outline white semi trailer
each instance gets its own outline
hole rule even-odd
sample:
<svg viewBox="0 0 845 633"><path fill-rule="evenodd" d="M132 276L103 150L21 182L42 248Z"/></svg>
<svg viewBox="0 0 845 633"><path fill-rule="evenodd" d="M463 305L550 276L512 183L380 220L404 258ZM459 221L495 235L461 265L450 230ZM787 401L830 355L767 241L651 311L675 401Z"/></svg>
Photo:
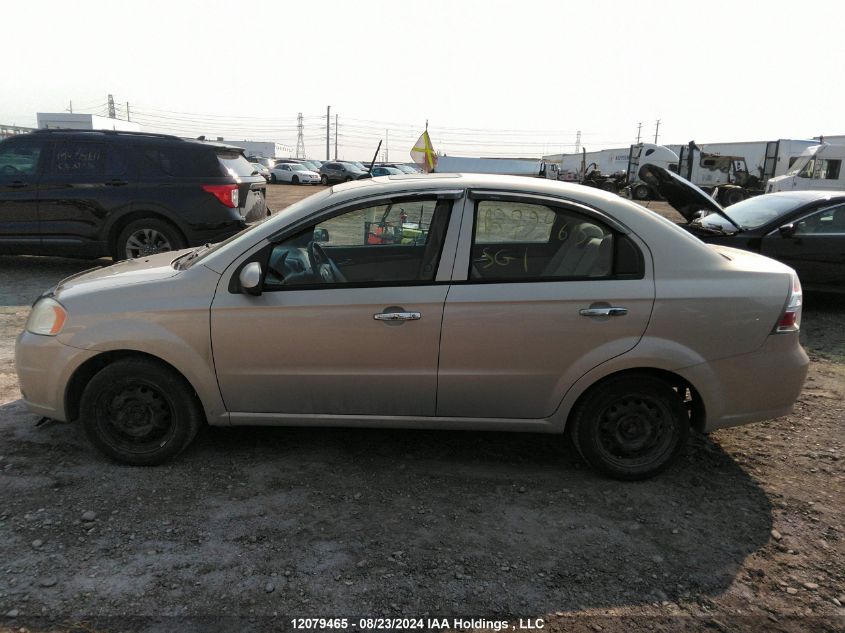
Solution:
<svg viewBox="0 0 845 633"><path fill-rule="evenodd" d="M474 173L512 175L557 179L558 173L558 165L537 159L489 158L450 156L438 156L434 172L443 173Z"/></svg>

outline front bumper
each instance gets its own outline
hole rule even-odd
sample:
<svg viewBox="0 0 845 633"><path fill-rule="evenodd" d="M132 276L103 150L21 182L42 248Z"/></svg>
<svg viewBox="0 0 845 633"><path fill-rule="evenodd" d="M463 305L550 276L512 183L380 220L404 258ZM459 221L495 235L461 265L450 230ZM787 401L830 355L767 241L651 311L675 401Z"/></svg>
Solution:
<svg viewBox="0 0 845 633"><path fill-rule="evenodd" d="M28 410L35 414L62 421L67 421L64 398L69 381L74 372L86 361L98 353L68 346L59 342L56 337L36 335L24 330L17 338L15 349L16 368L23 401Z"/></svg>

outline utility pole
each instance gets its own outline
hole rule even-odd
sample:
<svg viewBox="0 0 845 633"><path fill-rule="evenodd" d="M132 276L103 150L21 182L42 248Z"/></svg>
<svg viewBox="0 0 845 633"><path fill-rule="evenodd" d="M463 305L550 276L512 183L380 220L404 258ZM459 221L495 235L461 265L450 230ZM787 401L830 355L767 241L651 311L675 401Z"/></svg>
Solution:
<svg viewBox="0 0 845 633"><path fill-rule="evenodd" d="M338 159L338 114L336 114L335 117L335 145L334 149L335 157L335 161L339 160Z"/></svg>
<svg viewBox="0 0 845 633"><path fill-rule="evenodd" d="M108 97L108 117L112 119L116 119L116 113L114 100L113 95L109 94Z"/></svg>
<svg viewBox="0 0 845 633"><path fill-rule="evenodd" d="M330 114L331 106L328 106L327 109L326 137L326 160L330 160Z"/></svg>
<svg viewBox="0 0 845 633"><path fill-rule="evenodd" d="M657 142L659 134L659 128L661 121L659 118L656 122L655 132L654 139L654 144L657 144Z"/></svg>
<svg viewBox="0 0 845 633"><path fill-rule="evenodd" d="M128 123L130 120L130 105L128 101L126 103L126 119Z"/></svg>
<svg viewBox="0 0 845 633"><path fill-rule="evenodd" d="M69 107L67 111L71 114L73 114L72 104L72 100L70 101L69 102Z"/></svg>
<svg viewBox="0 0 845 633"><path fill-rule="evenodd" d="M638 122L637 140L637 144L640 144L641 140L641 134L642 122L640 122L639 124Z"/></svg>
<svg viewBox="0 0 845 633"><path fill-rule="evenodd" d="M297 122L298 132L296 150L296 158L305 158L305 151L303 129L303 117L302 112L298 113Z"/></svg>
<svg viewBox="0 0 845 633"><path fill-rule="evenodd" d="M576 135L575 150L576 155L580 151L581 139L581 131L579 130Z"/></svg>
<svg viewBox="0 0 845 633"><path fill-rule="evenodd" d="M390 130L386 129L385 142L385 162L389 162L389 131Z"/></svg>

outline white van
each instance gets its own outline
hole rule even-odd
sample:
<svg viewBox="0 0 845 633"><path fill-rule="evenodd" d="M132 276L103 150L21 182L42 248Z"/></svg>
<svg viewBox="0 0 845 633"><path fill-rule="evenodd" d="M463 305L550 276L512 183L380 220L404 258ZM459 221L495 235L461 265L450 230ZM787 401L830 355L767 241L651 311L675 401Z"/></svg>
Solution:
<svg viewBox="0 0 845 633"><path fill-rule="evenodd" d="M845 190L845 173L842 169L842 164L845 159L845 145L821 144L809 147L803 151L785 175L769 179L766 188L766 193L802 190Z"/></svg>

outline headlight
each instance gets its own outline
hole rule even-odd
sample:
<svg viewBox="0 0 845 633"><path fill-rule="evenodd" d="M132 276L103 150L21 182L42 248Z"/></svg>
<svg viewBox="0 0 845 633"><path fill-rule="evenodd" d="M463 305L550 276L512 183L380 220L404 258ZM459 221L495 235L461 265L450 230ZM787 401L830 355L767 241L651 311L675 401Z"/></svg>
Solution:
<svg viewBox="0 0 845 633"><path fill-rule="evenodd" d="M33 334L49 336L55 336L59 334L66 320L67 313L63 306L55 300L49 297L45 297L37 301L30 314L25 327L27 331Z"/></svg>

